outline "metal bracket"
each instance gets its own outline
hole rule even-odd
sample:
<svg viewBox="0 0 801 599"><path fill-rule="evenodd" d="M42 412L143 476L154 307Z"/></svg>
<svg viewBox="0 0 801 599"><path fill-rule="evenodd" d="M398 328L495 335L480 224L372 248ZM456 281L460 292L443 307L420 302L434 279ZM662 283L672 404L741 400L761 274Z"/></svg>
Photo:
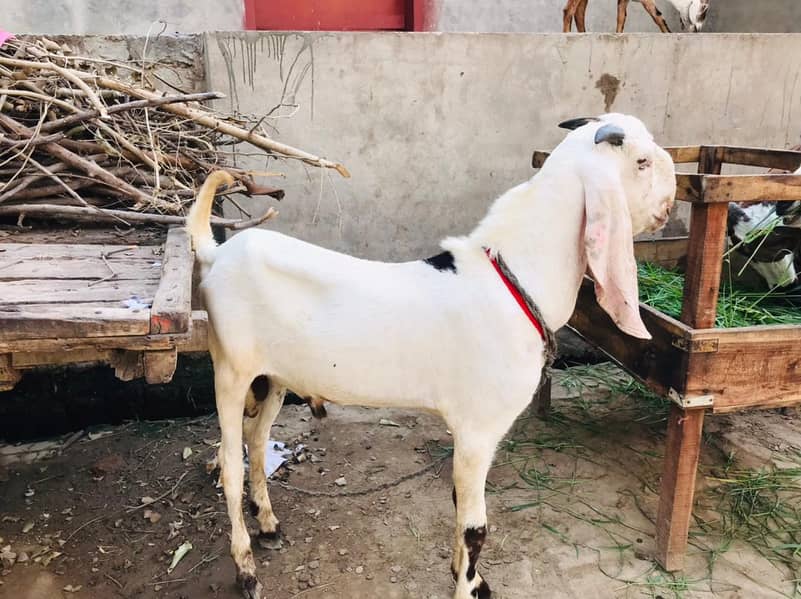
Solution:
<svg viewBox="0 0 801 599"><path fill-rule="evenodd" d="M683 337L674 337L671 343L673 346L688 353L714 353L718 351L719 347L719 339L715 338L701 339L696 339L694 340Z"/></svg>
<svg viewBox="0 0 801 599"><path fill-rule="evenodd" d="M714 401L714 395L704 395L689 397L685 397L680 394L674 389L670 387L668 394L669 399L683 409L700 408L713 407Z"/></svg>

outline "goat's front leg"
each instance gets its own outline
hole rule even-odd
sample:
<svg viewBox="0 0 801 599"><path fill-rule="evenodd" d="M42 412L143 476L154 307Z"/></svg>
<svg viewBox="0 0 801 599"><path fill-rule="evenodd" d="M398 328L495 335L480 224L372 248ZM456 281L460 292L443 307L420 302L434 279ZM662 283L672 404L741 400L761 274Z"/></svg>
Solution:
<svg viewBox="0 0 801 599"><path fill-rule="evenodd" d="M277 538L280 533L279 522L273 511L269 496L266 474L264 470L266 441L268 441L270 430L283 404L286 389L277 385L266 377L258 377L251 385L250 395L257 409L255 414L246 414L244 430L250 458L250 506L252 515L256 518L259 524L259 538L269 540Z"/></svg>
<svg viewBox="0 0 801 599"><path fill-rule="evenodd" d="M487 474L491 465L497 442L496 438L488 439L478 435L457 438L455 443L453 472L454 490L453 498L456 509L456 536L451 570L456 584L454 599L489 599L491 595L490 587L477 572L478 559L487 535L486 507L484 494Z"/></svg>
<svg viewBox="0 0 801 599"><path fill-rule="evenodd" d="M572 26L572 22L576 13L577 8L581 0L567 0L567 3L563 11L563 32L568 34L571 30Z"/></svg>
<svg viewBox="0 0 801 599"><path fill-rule="evenodd" d="M627 16L627 7L630 0L618 0L617 11L617 18L616 33L623 33Z"/></svg>
<svg viewBox="0 0 801 599"><path fill-rule="evenodd" d="M227 504L227 509L232 528L231 535L231 553L236 566L238 583L245 599L262 599L262 586L258 581L249 537L242 511L242 500L244 469L242 450L243 414L250 381L226 364L215 361L215 390L217 410L221 431L221 445L219 453L222 482Z"/></svg>
<svg viewBox="0 0 801 599"><path fill-rule="evenodd" d="M585 19L587 6L589 0L580 0L576 11L575 18L576 28L578 32L586 32L586 24Z"/></svg>
<svg viewBox="0 0 801 599"><path fill-rule="evenodd" d="M662 33L670 33L669 27L661 12L656 6L653 0L641 0L642 4L659 28Z"/></svg>

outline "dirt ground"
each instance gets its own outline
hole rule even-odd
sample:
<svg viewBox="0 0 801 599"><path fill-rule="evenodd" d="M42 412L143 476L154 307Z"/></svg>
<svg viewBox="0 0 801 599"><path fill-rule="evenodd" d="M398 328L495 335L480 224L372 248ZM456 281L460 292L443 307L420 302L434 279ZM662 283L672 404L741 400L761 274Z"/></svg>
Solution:
<svg viewBox="0 0 801 599"><path fill-rule="evenodd" d="M579 374L557 375L551 416L545 421L524 413L499 449L487 486L490 535L481 557L482 571L499 599L615 597L697 597L754 598L793 597L801 564L792 557L776 561L788 542L773 550L737 532L721 506L733 473L778 463L793 474L801 463L801 424L796 413L762 412L709 419L687 569L676 576L663 573L652 561L658 481L664 437L664 406L607 390ZM205 469L219 436L214 416L191 419L134 423L88 431L92 435L65 437L70 443L59 455L29 464L16 463L0 468L0 598L237 598L233 565L228 555L228 523L222 491ZM412 412L329 407L326 420L313 420L305 406L285 406L271 437L292 446L305 445L301 461L292 460L275 477L301 488L331 492L369 490L440 460L436 468L391 488L353 497L311 497L272 484L271 496L284 533L282 548L254 547L260 575L271 599L448 598L452 595L449 565L453 523L448 432L436 418ZM173 551L188 540L193 547L168 574ZM788 476L791 503L798 477ZM143 498L158 499L145 508Z"/></svg>

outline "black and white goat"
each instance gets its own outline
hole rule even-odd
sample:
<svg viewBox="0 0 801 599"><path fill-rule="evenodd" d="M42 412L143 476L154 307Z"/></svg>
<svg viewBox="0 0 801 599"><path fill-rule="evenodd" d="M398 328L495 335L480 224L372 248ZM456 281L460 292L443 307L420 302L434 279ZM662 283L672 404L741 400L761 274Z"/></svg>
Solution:
<svg viewBox="0 0 801 599"><path fill-rule="evenodd" d="M732 261L737 267L738 274L747 266L752 268L769 289L777 289L793 287L799 284L799 265L801 261L801 202L760 202L743 204L730 203L728 210L728 239L735 253L732 257ZM792 174L801 175L801 167Z"/></svg>
<svg viewBox="0 0 801 599"><path fill-rule="evenodd" d="M526 406L539 384L552 332L565 324L573 312L581 280L588 266L594 276L599 302L623 331L638 338L650 338L639 314L632 235L660 228L666 221L675 195L674 163L638 119L618 113L564 123L571 130L532 179L510 190L495 201L487 215L469 235L442 241L443 253L434 259L400 263L385 263L354 258L267 230L247 230L217 247L209 226L211 199L218 184L230 182L226 173L213 173L205 183L189 216L188 227L201 269L201 288L210 323L209 345L214 364L216 400L222 435L219 464L232 528L231 549L241 590L248 599L262 596L242 509L243 469L243 428L251 459L250 490L261 535L277 535L279 525L270 504L263 467L264 444L288 389L316 404L326 401L377 407L407 407L440 414L454 437L453 478L456 509L456 539L452 561L456 599L487 598L491 590L475 569L487 531L484 486L497 444Z"/></svg>

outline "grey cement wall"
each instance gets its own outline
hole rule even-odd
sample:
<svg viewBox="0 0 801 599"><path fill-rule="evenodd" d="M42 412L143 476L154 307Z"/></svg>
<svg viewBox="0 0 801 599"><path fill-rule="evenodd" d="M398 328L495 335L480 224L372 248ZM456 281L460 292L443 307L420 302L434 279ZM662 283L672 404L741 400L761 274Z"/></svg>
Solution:
<svg viewBox="0 0 801 599"><path fill-rule="evenodd" d="M298 104L293 118L267 119L280 140L344 162L354 176L348 180L294 163L282 165L246 156L239 161L253 168L286 171L287 197L280 206L281 216L270 226L328 247L378 259L410 259L433 253L441 236L468 232L496 196L534 173L529 165L532 148L551 149L564 135L555 125L564 118L615 111L635 113L646 122L661 144L724 143L777 147L797 142L801 130L801 65L793 58L801 55L801 35L724 35L718 36L509 34L223 33L206 36L209 85L229 95L220 108L263 115L279 103ZM671 225L675 234L683 231L681 219ZM252 208L263 208L262 202L248 200Z"/></svg>
<svg viewBox="0 0 801 599"><path fill-rule="evenodd" d="M134 3L127 0L2 0L2 14L3 28L21 33L74 34L122 34L145 35L150 30L155 33L162 28L156 24L160 19L166 23L167 32L182 32L225 31L242 29L245 0L139 0ZM432 0L434 30L466 32L561 32L561 12L566 0ZM712 0L707 32L801 32L801 0ZM588 27L590 31L605 32L615 31L616 0L591 0L588 10ZM656 32L656 27L637 1L630 5L627 32ZM668 0L656 0L673 29L679 30L678 18Z"/></svg>
<svg viewBox="0 0 801 599"><path fill-rule="evenodd" d="M6 0L2 0L0 11L0 28L17 33L26 33L78 35L95 34L130 35L154 35L165 29L165 33L188 33L215 30L238 30L243 28L244 0Z"/></svg>

